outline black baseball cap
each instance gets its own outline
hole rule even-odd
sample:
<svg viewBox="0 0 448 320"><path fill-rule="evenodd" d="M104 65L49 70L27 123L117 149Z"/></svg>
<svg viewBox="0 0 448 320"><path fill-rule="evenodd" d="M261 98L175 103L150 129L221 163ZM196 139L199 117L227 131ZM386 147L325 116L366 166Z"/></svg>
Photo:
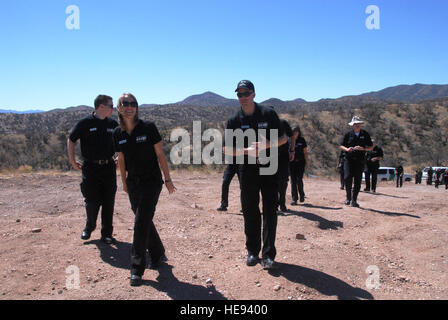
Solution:
<svg viewBox="0 0 448 320"><path fill-rule="evenodd" d="M254 86L252 82L248 80L241 80L238 84L236 89L235 92L239 91L237 90L240 89L246 89L250 91L255 92Z"/></svg>

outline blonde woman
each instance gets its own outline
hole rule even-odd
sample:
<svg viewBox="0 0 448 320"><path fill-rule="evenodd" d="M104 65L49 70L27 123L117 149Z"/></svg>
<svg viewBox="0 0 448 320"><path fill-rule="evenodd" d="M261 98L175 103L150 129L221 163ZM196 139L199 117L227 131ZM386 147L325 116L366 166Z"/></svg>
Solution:
<svg viewBox="0 0 448 320"><path fill-rule="evenodd" d="M151 121L143 121L138 118L138 101L131 93L125 93L120 98L117 105L120 126L114 130L114 142L118 156L118 162L124 191L128 193L132 209L135 215L134 232L131 254L131 277L130 282L131 286L138 286L142 284L142 278L146 265L146 251L148 250L151 259L150 268L156 270L165 259L165 249L153 222L153 218L160 193L164 183L171 195L176 189L170 177L167 161L162 148L162 139L155 124ZM162 179L162 171L165 180Z"/></svg>

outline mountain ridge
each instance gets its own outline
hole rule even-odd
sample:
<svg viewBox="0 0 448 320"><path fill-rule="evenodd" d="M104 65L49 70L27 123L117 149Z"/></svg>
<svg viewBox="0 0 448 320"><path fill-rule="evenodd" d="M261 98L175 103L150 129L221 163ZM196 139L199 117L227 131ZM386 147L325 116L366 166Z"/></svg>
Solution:
<svg viewBox="0 0 448 320"><path fill-rule="evenodd" d="M315 106L326 106L342 104L346 104L350 105L359 104L385 102L394 102L403 103L401 102L414 103L434 99L448 97L448 85L430 84L423 84L418 83L411 85L399 85L385 88L381 90L364 93L357 95L348 95L337 98L323 98L316 101L307 101L301 98L286 101L273 97L259 103L278 107ZM203 92L205 93L192 95L179 102L163 104L143 104L139 107L146 108L180 105L183 106L196 106L203 107L207 106L220 107L238 107L239 103L237 99L226 98L211 91ZM64 111L69 111L73 108L93 108L89 106L82 105L82 106L54 109L47 111L34 110L24 111L4 110L0 108L0 113L12 113L19 114L49 112Z"/></svg>

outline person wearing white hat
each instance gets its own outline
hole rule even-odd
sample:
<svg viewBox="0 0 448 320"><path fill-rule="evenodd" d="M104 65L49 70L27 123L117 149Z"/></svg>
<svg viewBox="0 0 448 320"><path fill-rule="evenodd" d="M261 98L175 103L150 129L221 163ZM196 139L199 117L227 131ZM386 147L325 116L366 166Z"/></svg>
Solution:
<svg viewBox="0 0 448 320"><path fill-rule="evenodd" d="M352 120L349 124L353 129L346 133L341 143L340 148L345 154L344 167L344 174L346 194L346 199L345 204L354 207L359 207L357 199L361 187L362 173L365 162L365 151L371 151L374 147L368 132L362 129L361 126L364 122L357 116L353 116Z"/></svg>

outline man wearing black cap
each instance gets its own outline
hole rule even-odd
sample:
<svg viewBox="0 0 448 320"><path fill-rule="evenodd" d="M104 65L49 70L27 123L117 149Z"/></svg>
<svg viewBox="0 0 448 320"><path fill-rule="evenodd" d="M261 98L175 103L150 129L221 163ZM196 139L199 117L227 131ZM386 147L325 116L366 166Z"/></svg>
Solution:
<svg viewBox="0 0 448 320"><path fill-rule="evenodd" d="M110 117L113 111L113 104L111 96L99 95L94 101L95 110L92 114L81 120L74 126L67 141L68 153L70 162L75 170L82 170L82 176L81 191L85 199L85 205L87 217L86 225L80 238L87 241L96 227L97 217L101 206L101 218L102 222L101 235L102 241L110 245L114 240L112 236L113 228L113 214L116 188L116 166L113 158L114 152L112 134L118 123ZM81 152L83 159L83 164L75 160L75 146L78 139L81 143Z"/></svg>
<svg viewBox="0 0 448 320"><path fill-rule="evenodd" d="M263 152L275 154L275 149L287 142L278 116L273 109L259 105L254 102L255 94L254 84L247 80L243 80L239 82L236 90L241 108L236 114L227 121L225 145L225 154L231 156L244 156L244 163L240 165L241 199L244 221L244 227L246 238L246 247L248 254L246 265L251 266L257 265L259 252L262 251L262 258L261 263L264 269L272 269L276 253L275 243L277 222L276 210L278 195L277 169L274 174L265 174L266 164L262 164L262 158ZM235 145L236 138L235 134L242 133L249 135L253 134L256 141L248 137L244 138L244 146ZM262 196L263 208L262 216L259 209L260 191ZM270 136L271 130L276 130L278 141ZM264 130L259 129L265 129L266 137L262 137ZM278 157L270 161L277 161L278 169Z"/></svg>

